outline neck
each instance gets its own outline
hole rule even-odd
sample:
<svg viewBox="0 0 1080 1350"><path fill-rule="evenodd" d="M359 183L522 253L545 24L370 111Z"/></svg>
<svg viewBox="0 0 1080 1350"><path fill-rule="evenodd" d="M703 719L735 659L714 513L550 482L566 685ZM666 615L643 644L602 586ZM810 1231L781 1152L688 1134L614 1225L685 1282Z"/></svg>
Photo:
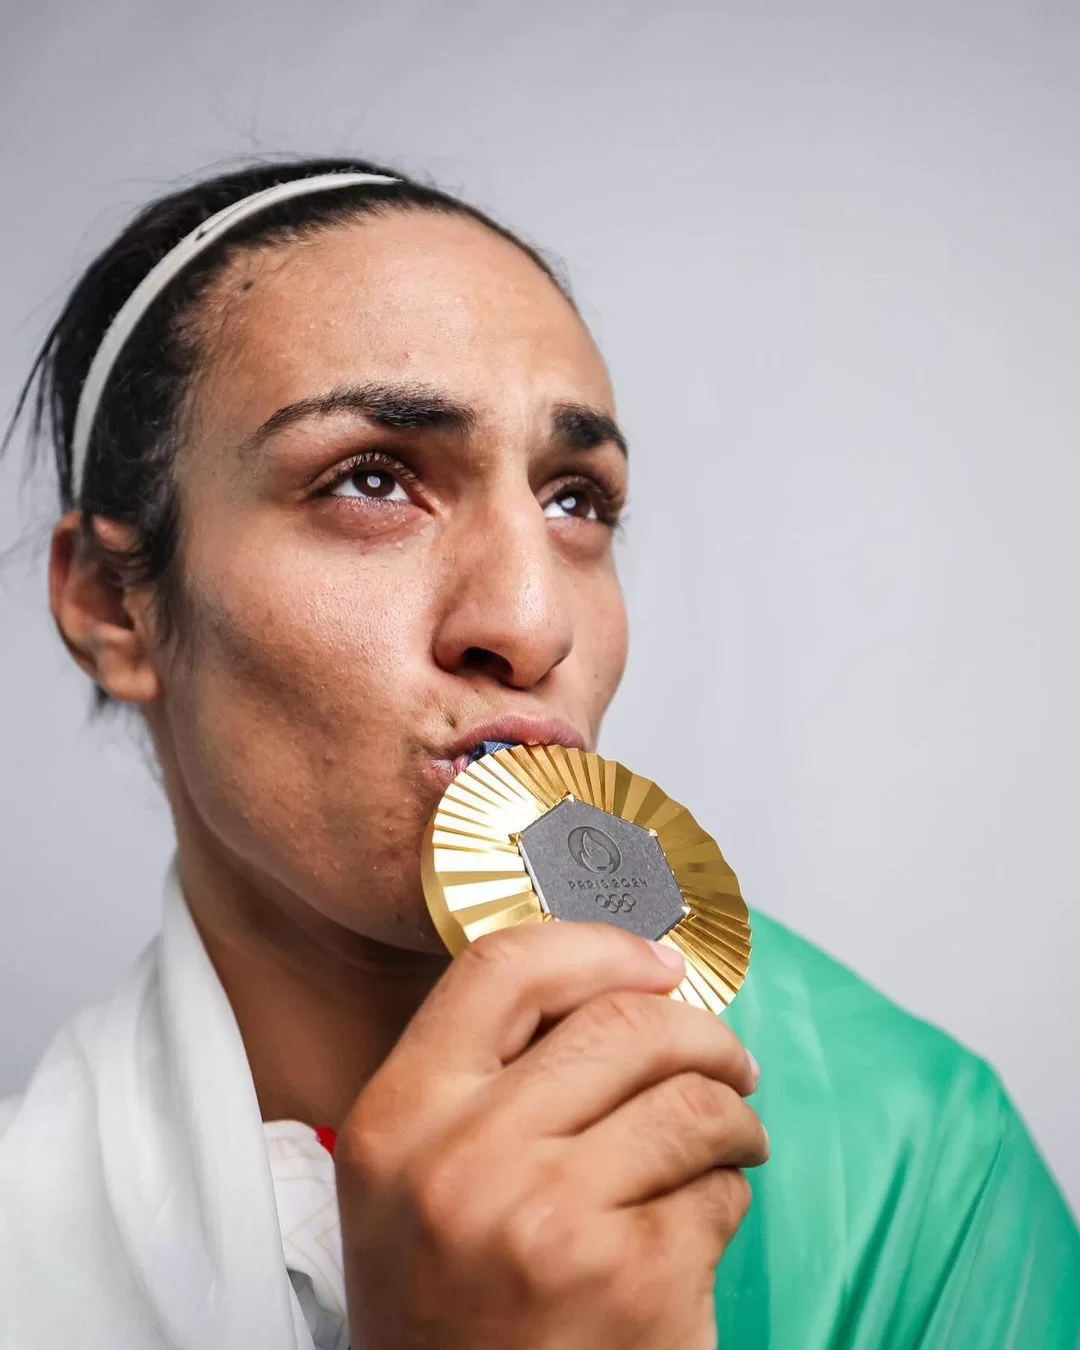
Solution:
<svg viewBox="0 0 1080 1350"><path fill-rule="evenodd" d="M271 894L218 859L210 859L199 849L186 848L182 836L178 868L189 908L234 1011L250 1064L263 1120L296 1119L315 1126L338 1128L361 1090L386 1057L447 963L448 958L390 947L362 937L319 914L294 897Z"/></svg>

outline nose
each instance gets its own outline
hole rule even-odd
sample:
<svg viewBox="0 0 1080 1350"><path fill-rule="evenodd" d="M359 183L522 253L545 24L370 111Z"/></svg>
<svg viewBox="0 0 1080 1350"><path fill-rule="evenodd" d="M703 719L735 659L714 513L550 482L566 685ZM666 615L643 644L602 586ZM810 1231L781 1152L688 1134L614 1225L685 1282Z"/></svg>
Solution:
<svg viewBox="0 0 1080 1350"><path fill-rule="evenodd" d="M434 658L440 667L453 674L487 677L513 689L529 690L537 685L570 654L573 643L570 581L553 545L542 509L531 492L511 510L505 500L482 511L448 537L445 599L434 637Z"/></svg>

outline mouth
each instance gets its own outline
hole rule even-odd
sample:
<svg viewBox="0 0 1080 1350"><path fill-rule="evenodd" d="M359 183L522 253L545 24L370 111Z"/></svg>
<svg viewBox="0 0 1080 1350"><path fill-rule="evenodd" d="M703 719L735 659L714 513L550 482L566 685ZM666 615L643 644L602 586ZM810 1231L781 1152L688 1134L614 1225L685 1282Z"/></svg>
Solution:
<svg viewBox="0 0 1080 1350"><path fill-rule="evenodd" d="M503 745L556 745L584 750L588 747L584 736L571 724L563 719L522 717L507 715L476 724L450 745L435 761L447 781L451 781L474 761L493 747L499 748Z"/></svg>

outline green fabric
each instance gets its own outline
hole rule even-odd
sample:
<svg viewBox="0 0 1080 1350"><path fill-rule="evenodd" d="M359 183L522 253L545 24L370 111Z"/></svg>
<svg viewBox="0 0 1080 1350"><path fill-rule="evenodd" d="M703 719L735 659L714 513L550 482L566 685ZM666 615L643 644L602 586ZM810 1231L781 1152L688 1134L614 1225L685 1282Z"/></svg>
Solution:
<svg viewBox="0 0 1080 1350"><path fill-rule="evenodd" d="M716 1303L720 1350L1077 1350L1080 1345L1080 1239L1075 1222L992 1069L941 1032L908 1015L829 957L760 913L754 916L754 953L747 983L726 1016L761 1065L762 1081L754 1102L770 1134L773 1158L751 1176L755 1203L717 1272Z"/></svg>

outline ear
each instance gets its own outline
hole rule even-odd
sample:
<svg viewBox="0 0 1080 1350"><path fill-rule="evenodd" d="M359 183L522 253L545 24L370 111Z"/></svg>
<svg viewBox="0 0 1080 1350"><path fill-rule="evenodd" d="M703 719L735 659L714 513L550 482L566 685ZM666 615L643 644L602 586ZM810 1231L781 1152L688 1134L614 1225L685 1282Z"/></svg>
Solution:
<svg viewBox="0 0 1080 1350"><path fill-rule="evenodd" d="M150 659L153 631L151 594L144 588L127 586L108 554L130 550L136 541L133 528L96 516L91 523L95 539L87 539L80 511L66 513L55 528L52 539L49 568L50 605L61 638L80 667L112 698L126 703L149 704L161 696L161 683Z"/></svg>

